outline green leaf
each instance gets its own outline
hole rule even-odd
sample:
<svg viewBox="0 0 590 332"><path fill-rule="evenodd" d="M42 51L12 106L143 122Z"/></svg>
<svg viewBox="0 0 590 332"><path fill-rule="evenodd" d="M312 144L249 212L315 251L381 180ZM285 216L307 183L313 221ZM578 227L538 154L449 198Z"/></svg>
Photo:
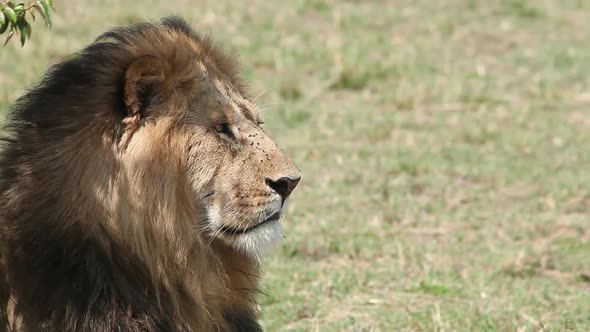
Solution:
<svg viewBox="0 0 590 332"><path fill-rule="evenodd" d="M20 23L24 26L24 30L28 39L30 39L32 35L32 30L31 26L28 21L24 18L23 19Z"/></svg>
<svg viewBox="0 0 590 332"><path fill-rule="evenodd" d="M34 10L35 8L43 18L47 26L47 27L51 27L51 22L50 17L47 12L47 15L44 8L41 4L41 1L36 1L38 2L34 5L33 6Z"/></svg>
<svg viewBox="0 0 590 332"><path fill-rule="evenodd" d="M7 44L14 34L14 29L13 31L12 27L4 43L4 47Z"/></svg>
<svg viewBox="0 0 590 332"><path fill-rule="evenodd" d="M13 9L7 6L7 7L4 8L4 13L11 23L16 24L17 20L16 14L15 13Z"/></svg>
<svg viewBox="0 0 590 332"><path fill-rule="evenodd" d="M2 26L6 21L4 13L0 10L0 26Z"/></svg>
<svg viewBox="0 0 590 332"><path fill-rule="evenodd" d="M53 7L53 6L50 0L40 0L36 2L40 3L43 7L46 15L49 15L51 7L52 9Z"/></svg>
<svg viewBox="0 0 590 332"><path fill-rule="evenodd" d="M49 11L49 5L46 0L38 0L35 5L35 6L39 6L40 12L44 15L46 15Z"/></svg>
<svg viewBox="0 0 590 332"><path fill-rule="evenodd" d="M10 23L7 21L5 21L3 25L0 25L0 34L3 34L6 30Z"/></svg>
<svg viewBox="0 0 590 332"><path fill-rule="evenodd" d="M20 3L13 7L13 11L14 10L16 16L18 16L24 11L25 7L24 3Z"/></svg>
<svg viewBox="0 0 590 332"><path fill-rule="evenodd" d="M51 13L49 10L50 6L51 7L53 8L49 0L40 0L36 2L41 5L42 8L43 6L43 13L45 14L46 22L49 25L51 25Z"/></svg>
<svg viewBox="0 0 590 332"><path fill-rule="evenodd" d="M24 46L25 42L27 38L27 30L30 29L30 27L26 21L26 20L23 19L22 21L19 21L18 25L18 29L20 37L21 47ZM28 29L27 28L28 25Z"/></svg>

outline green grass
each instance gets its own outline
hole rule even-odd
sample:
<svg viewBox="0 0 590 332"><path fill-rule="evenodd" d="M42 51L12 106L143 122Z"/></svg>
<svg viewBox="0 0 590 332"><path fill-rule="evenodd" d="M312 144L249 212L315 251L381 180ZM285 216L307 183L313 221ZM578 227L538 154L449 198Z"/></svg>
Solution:
<svg viewBox="0 0 590 332"><path fill-rule="evenodd" d="M87 44L108 27L180 12L202 31L209 32L240 53L245 75L259 91L268 91L262 99L270 108L265 126L302 167L303 181L293 195L286 224L286 239L266 261L261 302L264 326L270 331L590 331L590 2L579 0L442 0L341 1L301 0L290 2L253 0L247 3L228 1L127 2L90 0L65 6L58 1L54 28L48 32L37 23L33 40L22 49L12 44L0 50L0 110L4 110L23 90L38 80L45 67Z"/></svg>

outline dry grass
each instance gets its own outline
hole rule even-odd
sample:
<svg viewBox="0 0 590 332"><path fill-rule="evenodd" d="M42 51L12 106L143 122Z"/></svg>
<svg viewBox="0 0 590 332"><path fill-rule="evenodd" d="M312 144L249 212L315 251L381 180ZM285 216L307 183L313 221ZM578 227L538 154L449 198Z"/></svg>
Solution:
<svg viewBox="0 0 590 332"><path fill-rule="evenodd" d="M254 0L247 3L224 1L129 2L125 1L72 1L69 9L58 12L53 31L35 30L36 38L23 49L12 45L0 50L0 109L5 109L26 87L34 83L49 63L63 59L109 27L178 12L241 53L246 75L260 91L268 91L262 98L272 110L267 113L267 127L303 168L303 183L293 196L286 225L287 238L266 264L264 295L260 298L267 330L304 331L590 331L590 37L590 2L581 0L442 0L341 1L303 0L288 2Z"/></svg>

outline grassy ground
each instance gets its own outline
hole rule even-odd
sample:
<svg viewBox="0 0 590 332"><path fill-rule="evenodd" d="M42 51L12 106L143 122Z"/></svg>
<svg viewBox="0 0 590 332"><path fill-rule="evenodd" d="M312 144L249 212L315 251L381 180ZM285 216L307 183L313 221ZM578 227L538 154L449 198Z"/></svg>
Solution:
<svg viewBox="0 0 590 332"><path fill-rule="evenodd" d="M245 3L234 1L87 1L70 2L67 9L58 1L54 28L48 32L37 22L33 40L23 49L10 45L0 50L0 109L3 113L24 88L36 82L46 66L78 49L109 27L180 12L202 31L209 32L239 52L247 75L272 110L267 113L267 128L300 165L304 174L302 183L293 196L286 225L287 238L266 263L262 305L265 328L276 331L590 331L590 2L583 0L438 0L344 1L300 0L289 2L256 0Z"/></svg>

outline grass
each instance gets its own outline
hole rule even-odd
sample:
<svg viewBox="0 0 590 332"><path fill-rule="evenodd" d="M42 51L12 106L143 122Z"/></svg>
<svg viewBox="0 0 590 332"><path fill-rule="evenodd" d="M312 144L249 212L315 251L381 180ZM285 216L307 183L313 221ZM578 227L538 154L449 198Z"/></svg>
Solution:
<svg viewBox="0 0 590 332"><path fill-rule="evenodd" d="M246 3L231 1L122 2L89 0L69 4L67 10L58 0L54 28L49 32L37 25L34 38L23 50L13 44L0 50L0 110L4 111L23 89L35 83L48 64L63 59L109 27L180 12L202 31L209 32L240 53L246 76L264 96L264 103L271 105L265 126L302 167L303 181L292 197L286 224L287 238L265 264L263 291L269 295L260 297L265 329L277 331L590 331L590 91L590 2L579 0L432 0L355 1L299 0L286 3L257 0Z"/></svg>

